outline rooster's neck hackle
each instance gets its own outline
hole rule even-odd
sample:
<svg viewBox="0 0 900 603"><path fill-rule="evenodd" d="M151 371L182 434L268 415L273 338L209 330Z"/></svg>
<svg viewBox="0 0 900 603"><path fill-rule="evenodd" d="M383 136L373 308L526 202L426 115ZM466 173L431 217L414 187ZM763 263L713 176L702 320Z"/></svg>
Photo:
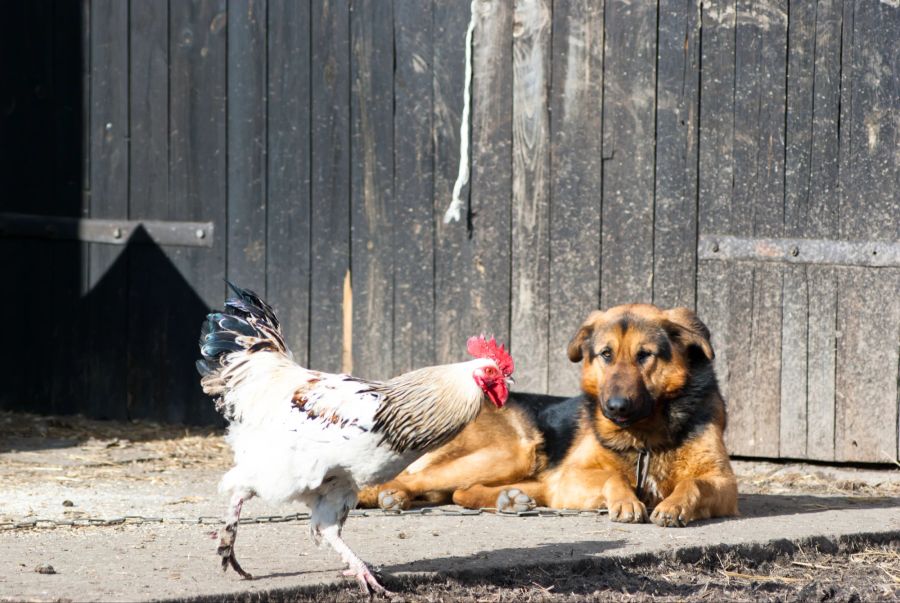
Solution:
<svg viewBox="0 0 900 603"><path fill-rule="evenodd" d="M487 358L462 363L424 368L407 373L377 385L375 389L385 397L375 416L375 431L383 434L382 441L398 452L413 450L428 451L446 443L461 431L480 411L485 394L472 377L476 369L493 363Z"/></svg>

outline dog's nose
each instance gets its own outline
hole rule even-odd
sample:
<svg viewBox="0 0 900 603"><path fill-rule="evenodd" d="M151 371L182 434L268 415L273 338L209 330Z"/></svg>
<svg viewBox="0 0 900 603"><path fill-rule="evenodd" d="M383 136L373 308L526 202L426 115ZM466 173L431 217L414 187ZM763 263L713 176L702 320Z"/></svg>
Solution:
<svg viewBox="0 0 900 603"><path fill-rule="evenodd" d="M628 409L629 405L628 399L623 397L613 397L608 400L607 404L607 408L610 413L618 415L622 414Z"/></svg>

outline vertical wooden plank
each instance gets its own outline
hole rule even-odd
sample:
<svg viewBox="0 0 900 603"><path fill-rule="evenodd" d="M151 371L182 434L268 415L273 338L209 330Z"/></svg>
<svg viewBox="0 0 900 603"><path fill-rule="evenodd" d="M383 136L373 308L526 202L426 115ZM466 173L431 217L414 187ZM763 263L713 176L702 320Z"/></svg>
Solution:
<svg viewBox="0 0 900 603"><path fill-rule="evenodd" d="M169 171L170 217L176 220L208 220L214 222L216 237L212 248L171 248L166 254L186 283L179 283L183 307L175 307L173 320L185 325L184 344L192 359L196 357L196 313L203 314L202 308L221 307L226 289L221 279L226 269L226 179L226 119L227 65L226 4L224 0L211 0L195 3L170 3L170 44ZM181 396L167 402L166 419L174 422L207 423L218 419L213 406L200 390L196 377L188 367L176 377ZM169 347L181 349L181 332L173 334ZM179 367L188 363L187 355Z"/></svg>
<svg viewBox="0 0 900 603"><path fill-rule="evenodd" d="M395 213L393 197L394 154L393 135L393 20L392 3L375 0L353 0L351 14L351 82L351 279L353 286L353 357L354 375L371 378L389 378L393 373L393 239L392 224Z"/></svg>
<svg viewBox="0 0 900 603"><path fill-rule="evenodd" d="M836 368L837 286L836 269L829 267L809 266L808 271L808 355L807 378L808 388L806 458L829 461L835 459L835 382Z"/></svg>
<svg viewBox="0 0 900 603"><path fill-rule="evenodd" d="M61 6L45 0L8 6L0 28L0 68L5 109L0 116L0 176L5 184L0 203L0 210L43 215L78 216L81 203L78 187L81 114L79 108L78 5ZM72 345L81 341L74 331L80 321L77 302L80 291L78 244L66 241L0 239L0 254L7 259L0 268L0 277L11 294L7 311L14 319L6 326L6 336L18 344L0 352L5 378L0 397L0 407L35 412L75 412L76 404L67 394L81 394L70 386L83 383L79 349ZM60 306L69 309L64 318L59 313ZM76 401L83 404L83 395Z"/></svg>
<svg viewBox="0 0 900 603"><path fill-rule="evenodd" d="M784 154L787 47L787 6L785 0L750 3L739 0L737 7L735 74L735 130L734 157L736 162L732 213L733 223L744 236L781 237L784 232ZM753 397L755 410L748 419L752 424L752 454L759 456L778 456L780 452L781 394L783 266L761 265L755 269L751 338L743 343L751 347L751 365L746 367L754 377L747 394ZM740 311L742 306L736 306L733 311ZM787 336L794 335L790 328Z"/></svg>
<svg viewBox="0 0 900 603"><path fill-rule="evenodd" d="M128 155L129 151L128 94L128 4L111 0L100 0L91 5L91 188L90 217L95 218L115 218L124 219L128 217ZM123 334L127 333L126 268L121 247L93 244L89 248L89 338L90 359L88 365L89 397L87 403L89 413L102 418L126 418L126 357L121 353Z"/></svg>
<svg viewBox="0 0 900 603"><path fill-rule="evenodd" d="M436 358L439 363L463 359L466 337L483 332L509 342L510 262L510 202L512 182L512 7L506 3L479 1L476 7L478 18L472 49L473 73L472 91L473 105L471 119L471 150L470 211L467 220L448 224L438 223L435 265ZM451 129L460 127L455 113L461 105L464 67L464 40L467 16L450 3L434 3L434 21L438 25L435 41L435 117L436 141L435 205L438 221L448 205L458 163L458 140ZM444 74L444 69L457 73L459 78Z"/></svg>
<svg viewBox="0 0 900 603"><path fill-rule="evenodd" d="M159 1L130 2L129 27L129 102L131 150L129 158L129 217L133 219L172 220L169 198L169 21L168 3ZM170 335L177 337L180 329L197 328L200 317L180 325L172 321L188 286L159 248L149 245L129 245L125 253L128 258L128 334L126 348L128 371L128 415L165 419L175 380L187 376L175 363L190 362L192 349L177 349L171 344ZM185 333L181 343L190 344Z"/></svg>
<svg viewBox="0 0 900 603"><path fill-rule="evenodd" d="M659 0L658 21L655 194L653 289L653 303L663 307L685 306L695 308L697 218L699 118L700 5L698 1Z"/></svg>
<svg viewBox="0 0 900 603"><path fill-rule="evenodd" d="M331 0L313 3L311 11L311 120L311 172L311 254L309 364L311 368L334 372L342 370L344 332L343 323L344 283L350 267L350 114L350 17L348 0Z"/></svg>
<svg viewBox="0 0 900 603"><path fill-rule="evenodd" d="M753 382L741 393L746 407L752 409L751 417L744 422L752 425L752 438L745 444L754 456L777 457L780 453L780 349L782 341L782 268L778 266L762 265L754 269L754 295L751 311L752 322L750 338L743 343L750 342Z"/></svg>
<svg viewBox="0 0 900 603"><path fill-rule="evenodd" d="M266 188L267 134L266 122L267 110L266 82L267 78L267 0L229 0L227 34L227 212L228 218L227 241L227 276L232 282L266 296L266 214L267 192Z"/></svg>
<svg viewBox="0 0 900 603"><path fill-rule="evenodd" d="M784 133L785 115L786 25L787 21L786 0L768 0L761 2L738 0L735 59L734 124L734 158L735 164L733 201L731 208L732 225L744 236L774 237L782 236L784 221Z"/></svg>
<svg viewBox="0 0 900 603"><path fill-rule="evenodd" d="M726 433L726 443L729 453L739 455L755 455L757 442L757 422L754 417L758 409L754 393L755 381L753 373L753 349L749 344L754 328L754 319L753 304L758 298L756 272L750 264L738 264L723 271L718 265L710 274L705 276L703 285L698 292L704 296L700 299L715 300L711 305L720 304L729 308L740 308L741 311L712 312L707 316L701 315L713 333L713 345L717 355L717 374L727 402L728 416L728 427Z"/></svg>
<svg viewBox="0 0 900 603"><path fill-rule="evenodd" d="M841 13L837 1L797 0L789 4L789 54L788 58L785 166L785 237L835 238L837 231L838 203L837 176L840 73ZM827 460L834 459L834 406L836 298L835 272L832 268L792 266L785 268L785 299L782 350L782 455Z"/></svg>
<svg viewBox="0 0 900 603"><path fill-rule="evenodd" d="M308 360L310 301L310 116L310 9L308 4L284 0L268 0L268 25L267 182L267 221L266 288L268 300L278 312L288 345L298 363L306 367Z"/></svg>
<svg viewBox="0 0 900 603"><path fill-rule="evenodd" d="M399 374L422 366L434 364L434 214L433 210L434 182L432 122L433 90L433 31L431 3L418 0L395 0L394 21L395 66L394 83L394 178L395 212L392 220L394 257L394 283L393 372Z"/></svg>
<svg viewBox="0 0 900 603"><path fill-rule="evenodd" d="M863 462L891 462L896 460L897 434L898 327L900 323L900 304L897 299L900 288L900 270L892 269L844 268L838 274L838 323L835 432L835 456L837 460Z"/></svg>
<svg viewBox="0 0 900 603"><path fill-rule="evenodd" d="M513 161L512 184L512 267L510 345L518 364L516 380L520 391L547 393L549 377L548 351L549 345L549 222L550 200L550 120L548 98L550 75L551 9L549 0L516 0L513 20L513 108L512 147Z"/></svg>
<svg viewBox="0 0 900 603"><path fill-rule="evenodd" d="M89 66L85 64L85 52L82 48L83 32L89 29L83 6L78 2L52 3L52 40L46 43L52 51L52 82L49 93L52 104L54 141L49 150L54 155L52 176L53 194L46 200L48 207L62 215L82 217L84 198L81 186L84 168L84 141L89 139L86 112L89 108L83 97L82 80ZM52 255L50 272L55 278L45 279L45 286L55 291L34 292L43 297L48 309L35 307L46 324L53 327L54 355L50 360L53 368L45 377L50 388L48 398L53 413L66 414L79 412L86 398L86 384L84 378L85 338L83 314L79 311L62 317L51 310L69 304L75 305L82 295L82 264L87 254L87 246L77 241L49 241L42 243ZM35 332L35 325L29 323L30 337L38 343L42 336ZM18 153L20 147L4 137L14 153ZM11 27L21 27L21 22L13 20ZM36 362L40 370L46 368L46 363ZM27 36L34 38L34 30L30 27ZM32 362L43 354L28 356ZM29 261L29 268L34 271L37 267ZM48 322L47 317L55 315L56 319ZM15 354L22 355L22 350L13 350ZM14 178L4 178L8 184ZM48 165L37 161L36 166Z"/></svg>
<svg viewBox="0 0 900 603"><path fill-rule="evenodd" d="M580 373L565 356L567 344L589 312L599 306L600 234L600 200L602 187L602 139L596 134L602 130L601 102L603 79L603 2L580 0L554 3L553 10L551 161L550 254L550 293L552 297L549 314L549 393L557 395L574 395L579 391Z"/></svg>
<svg viewBox="0 0 900 603"><path fill-rule="evenodd" d="M131 139L129 193L130 214L131 219L169 220L168 160L169 92L168 6L166 2L152 0L148 2L132 1L129 19L130 44L129 49L130 72L129 87L130 135Z"/></svg>
<svg viewBox="0 0 900 603"><path fill-rule="evenodd" d="M840 124L840 183L841 187L840 232L842 239L900 240L900 215L897 210L896 190L900 175L897 158L898 124L891 116L900 93L900 79L896 75L897 60L896 41L900 36L900 11L895 7L878 3L850 2L844 4L843 26L842 89ZM898 328L900 324L900 278L896 269L847 269L838 271L838 328L836 392L835 453L837 460L851 461L886 462L894 460L897 454L898 380Z"/></svg>
<svg viewBox="0 0 900 603"><path fill-rule="evenodd" d="M796 0L788 4L788 45L790 49L787 68L785 151L784 231L786 236L802 237L804 232L809 194L807 185L809 176L812 134L811 119L813 112L813 70L816 35L816 3L811 0ZM784 299L781 353L781 406L780 429L781 453L782 457L805 458L807 451L808 400L808 323L809 303L807 281L807 270L805 266L789 266L784 269Z"/></svg>
<svg viewBox="0 0 900 603"><path fill-rule="evenodd" d="M783 300L781 334L780 409L779 452L780 456L790 458L805 458L807 454L807 415L808 336L808 310L809 300L807 280L807 270L805 266L789 266L783 268Z"/></svg>
<svg viewBox="0 0 900 603"><path fill-rule="evenodd" d="M656 3L645 2L631 3L611 2L606 5L603 112L603 155L605 162L603 176L601 305L607 307L623 303L651 302L653 283L654 156L655 128L657 26Z"/></svg>
<svg viewBox="0 0 900 603"><path fill-rule="evenodd" d="M456 4L434 0L432 4L434 34L433 39L433 103L434 157L434 214L435 218L434 259L435 272L434 277L434 360L439 363L459 361L464 355L465 338L471 334L467 309L468 301L467 274L471 266L470 229L469 216L465 215L462 222L444 224L441 219L450 202L459 162L459 134L464 82L465 34L469 19L469 13Z"/></svg>
<svg viewBox="0 0 900 603"><path fill-rule="evenodd" d="M699 227L702 234L735 234L735 229L731 225L731 193L734 176L734 92L735 78L734 67L735 45L735 0L713 0L703 4L701 23L702 33L701 121L699 159Z"/></svg>
<svg viewBox="0 0 900 603"><path fill-rule="evenodd" d="M731 190L734 170L733 143L735 16L734 0L715 0L703 3L701 10L701 52L702 70L700 82L700 121L698 161L698 227L701 234L731 234L730 217ZM729 423L726 438L730 452L734 452L734 442L741 442L740 423L734 419L740 411L731 395L737 388L733 387L732 376L741 374L731 369L739 365L732 361L731 346L742 334L729 331L730 304L726 296L733 292L744 292L746 286L733 289L729 280L729 272L725 262L705 261L698 263L697 288L697 312L712 332L712 341L716 354L716 373L729 411ZM735 352L743 351L743 347L735 346Z"/></svg>
<svg viewBox="0 0 900 603"><path fill-rule="evenodd" d="M786 5L780 0L761 3L737 2L736 6L719 7L709 15L718 23L734 23L733 66L713 62L710 75L714 90L721 71L727 76L733 68L733 106L715 106L730 115L730 126L713 118L711 142L716 142L717 127L732 134L732 140L722 145L730 157L732 181L723 181L715 174L706 177L703 170L716 169L719 159L701 154L701 178L712 178L708 189L701 188L701 204L709 203L708 213L701 217L701 225L713 234L771 237L782 236L784 227L783 213L784 123L786 48ZM728 389L732 398L729 442L734 453L758 456L778 456L781 414L781 373L783 268L776 265L759 266L752 269L752 294L733 298L732 303L722 304L722 298L746 286L747 270L734 262L714 269L724 270L727 276L716 278L721 286L717 299L704 300L703 308L726 316L713 319L728 326L723 336L728 353L725 371L729 378ZM714 24L713 44L723 41L727 34L719 36ZM704 199L704 194L715 190L714 194Z"/></svg>
<svg viewBox="0 0 900 603"><path fill-rule="evenodd" d="M478 333L492 333L505 342L510 340L510 262L512 166L513 60L512 56L513 10L512 4L478 0L479 21L474 35L472 55L473 67L472 98L480 100L473 101L472 118L471 230L467 242L471 249L471 264L465 268L465 283L468 299L465 309L469 330L454 342L453 356L458 359L463 349L465 338Z"/></svg>
<svg viewBox="0 0 900 603"><path fill-rule="evenodd" d="M750 263L740 263L730 267L727 273L718 275L719 280L707 279L700 291L706 297L718 298L718 302L743 311L732 311L723 316L713 313L713 319L708 325L713 333L713 344L718 356L718 375L728 402L729 422L726 441L729 452L736 455L776 457L779 453L779 417L780 385L777 362L773 372L771 350L779 351L781 343L781 295L780 268L771 266L753 267ZM724 337L716 336L716 332L724 333ZM716 289L707 291L711 284Z"/></svg>

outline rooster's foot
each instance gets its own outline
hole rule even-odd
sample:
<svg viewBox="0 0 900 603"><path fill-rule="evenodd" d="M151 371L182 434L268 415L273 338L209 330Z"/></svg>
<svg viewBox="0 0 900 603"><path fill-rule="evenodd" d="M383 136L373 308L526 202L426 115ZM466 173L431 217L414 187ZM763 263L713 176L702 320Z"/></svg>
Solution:
<svg viewBox="0 0 900 603"><path fill-rule="evenodd" d="M353 567L342 572L344 576L355 577L363 593L370 596L376 593L389 598L396 594L384 588L378 581L373 573L364 565L357 569Z"/></svg>
<svg viewBox="0 0 900 603"><path fill-rule="evenodd" d="M244 570L242 568L236 559L232 546L220 546L217 551L221 558L222 568L223 572L227 572L229 565L243 578L249 580L253 579L252 575Z"/></svg>

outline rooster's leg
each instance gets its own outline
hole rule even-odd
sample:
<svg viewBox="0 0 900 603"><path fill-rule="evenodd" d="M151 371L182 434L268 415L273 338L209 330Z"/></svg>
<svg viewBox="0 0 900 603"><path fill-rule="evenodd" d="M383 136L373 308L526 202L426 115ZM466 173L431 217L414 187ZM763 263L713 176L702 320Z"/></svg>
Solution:
<svg viewBox="0 0 900 603"><path fill-rule="evenodd" d="M340 536L338 526L335 525L322 529L321 533L323 537L338 553L344 562L348 564L349 568L343 575L355 576L364 594L375 592L389 597L393 594L381 585L366 565L349 547Z"/></svg>
<svg viewBox="0 0 900 603"><path fill-rule="evenodd" d="M241 576L246 579L252 579L252 575L243 570L237 561L234 552L234 547L242 506L245 501L253 497L253 493L246 491L238 491L232 495L228 511L225 520L226 524L220 533L220 541L217 552L221 557L223 571L227 571L229 565Z"/></svg>

